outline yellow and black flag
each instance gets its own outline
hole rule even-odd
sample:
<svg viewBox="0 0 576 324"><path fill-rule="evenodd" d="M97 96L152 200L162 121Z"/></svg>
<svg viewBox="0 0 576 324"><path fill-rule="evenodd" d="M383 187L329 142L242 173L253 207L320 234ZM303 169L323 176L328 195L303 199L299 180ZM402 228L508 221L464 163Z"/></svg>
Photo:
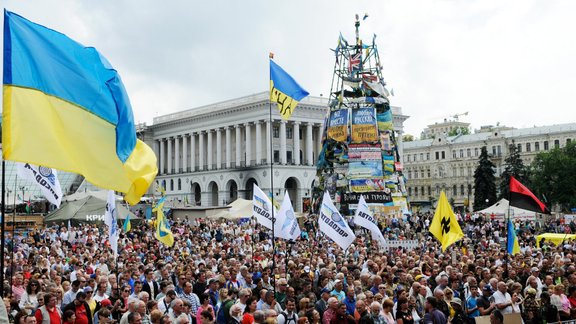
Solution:
<svg viewBox="0 0 576 324"><path fill-rule="evenodd" d="M309 95L309 93L304 89L287 73L270 58L270 101L278 103L279 112L283 119L289 119L300 100ZM271 58L273 57L271 53Z"/></svg>
<svg viewBox="0 0 576 324"><path fill-rule="evenodd" d="M447 247L462 239L464 235L459 225L456 217L443 190L440 195L434 216L429 229L429 232L441 243L443 253Z"/></svg>

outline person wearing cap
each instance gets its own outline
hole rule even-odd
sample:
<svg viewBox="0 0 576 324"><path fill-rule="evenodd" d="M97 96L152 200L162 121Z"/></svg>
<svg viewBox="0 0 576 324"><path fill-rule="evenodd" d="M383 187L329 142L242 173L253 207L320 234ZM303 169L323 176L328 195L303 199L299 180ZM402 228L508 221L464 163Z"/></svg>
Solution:
<svg viewBox="0 0 576 324"><path fill-rule="evenodd" d="M493 293L493 291L490 285L491 284L485 284L482 289L482 295L476 299L477 306L481 316L489 315L496 307L495 303L491 301L491 297Z"/></svg>
<svg viewBox="0 0 576 324"><path fill-rule="evenodd" d="M536 289L532 288L527 288L525 298L523 302L523 312L522 316L525 323L541 323L542 321L540 311L540 304L536 297L536 293L537 293Z"/></svg>
<svg viewBox="0 0 576 324"><path fill-rule="evenodd" d="M338 299L339 302L343 301L346 295L343 290L343 284L342 280L338 279L337 278L334 282L334 289L332 290L330 294Z"/></svg>
<svg viewBox="0 0 576 324"><path fill-rule="evenodd" d="M466 321L466 317L463 310L462 300L460 298L454 297L450 302L451 306L454 311L454 314L450 320L450 324L464 324L468 321Z"/></svg>
<svg viewBox="0 0 576 324"><path fill-rule="evenodd" d="M210 304L214 307L216 307L219 300L219 290L218 292L219 286L219 282L217 278L212 278L208 280L208 287L205 292L209 295L210 299Z"/></svg>
<svg viewBox="0 0 576 324"><path fill-rule="evenodd" d="M56 305L57 297L49 293L44 295L44 305L37 309L34 315L36 319L37 323L48 324L57 324L61 323L62 317L62 313L60 309Z"/></svg>
<svg viewBox="0 0 576 324"><path fill-rule="evenodd" d="M93 291L92 287L88 286L86 286L83 290L86 295L86 297L85 301L88 305L90 310L90 316L92 316L93 317L95 312L98 305L97 301L93 299Z"/></svg>
<svg viewBox="0 0 576 324"><path fill-rule="evenodd" d="M319 313L321 317L322 317L328 306L328 301L330 297L330 290L324 287L321 291L321 295L319 299L315 304L315 308Z"/></svg>

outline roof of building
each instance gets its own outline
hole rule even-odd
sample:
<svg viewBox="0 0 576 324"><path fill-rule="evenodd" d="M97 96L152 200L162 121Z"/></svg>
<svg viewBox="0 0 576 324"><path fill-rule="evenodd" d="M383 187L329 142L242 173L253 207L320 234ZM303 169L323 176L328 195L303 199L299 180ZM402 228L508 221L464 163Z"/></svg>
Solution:
<svg viewBox="0 0 576 324"><path fill-rule="evenodd" d="M538 135L544 135L568 132L576 132L576 123L567 123L565 124L559 124L527 128L506 130L497 130L499 138L516 138L528 137ZM474 134L450 136L446 137L446 142L453 144L470 143L484 141L495 136L492 132L479 132ZM417 140L403 143L405 149L414 149L428 147L432 145L434 139L426 139L422 140Z"/></svg>

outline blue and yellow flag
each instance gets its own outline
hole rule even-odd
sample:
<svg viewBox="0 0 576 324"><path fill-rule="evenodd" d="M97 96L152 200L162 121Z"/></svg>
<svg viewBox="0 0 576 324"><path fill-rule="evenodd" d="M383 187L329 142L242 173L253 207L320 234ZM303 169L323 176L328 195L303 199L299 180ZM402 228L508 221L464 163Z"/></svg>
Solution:
<svg viewBox="0 0 576 324"><path fill-rule="evenodd" d="M444 191L442 191L439 198L433 219L430 225L429 232L442 244L442 251L445 251L447 247L462 239L464 235L459 225L456 217L452 210Z"/></svg>
<svg viewBox="0 0 576 324"><path fill-rule="evenodd" d="M507 231L507 253L513 255L517 254L517 253L521 252L520 247L517 236L516 235L515 228L513 224L511 219L508 220Z"/></svg>
<svg viewBox="0 0 576 324"><path fill-rule="evenodd" d="M309 93L305 90L287 73L278 65L274 61L270 59L270 101L277 103L280 115L285 119L289 119L300 100L309 95Z"/></svg>
<svg viewBox="0 0 576 324"><path fill-rule="evenodd" d="M131 226L130 215L128 214L123 224L123 228L126 233L130 231L131 230Z"/></svg>
<svg viewBox="0 0 576 324"><path fill-rule="evenodd" d="M165 199L165 197L162 197L152 211L155 211L157 214L155 225L155 238L168 247L172 247L174 243L174 237L172 233L168 222L165 217L163 210Z"/></svg>
<svg viewBox="0 0 576 324"><path fill-rule="evenodd" d="M125 193L125 200L132 204L139 202L141 196L145 193L157 174L156 155L147 145L137 139L130 102L120 77L110 64L95 48L83 46L63 34L37 24L9 11L4 11L3 127L2 138L4 159L30 163L81 174L90 182L100 187Z"/></svg>

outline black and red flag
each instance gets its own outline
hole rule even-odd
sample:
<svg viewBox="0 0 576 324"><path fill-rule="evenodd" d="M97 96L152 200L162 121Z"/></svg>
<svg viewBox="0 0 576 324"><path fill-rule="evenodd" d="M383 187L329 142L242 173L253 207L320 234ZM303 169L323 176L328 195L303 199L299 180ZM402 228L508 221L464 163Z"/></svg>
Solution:
<svg viewBox="0 0 576 324"><path fill-rule="evenodd" d="M510 185L509 189L510 195L509 203L511 207L512 206L527 210L545 214L549 214L550 211L543 202L540 201L531 191L512 176L510 178Z"/></svg>

